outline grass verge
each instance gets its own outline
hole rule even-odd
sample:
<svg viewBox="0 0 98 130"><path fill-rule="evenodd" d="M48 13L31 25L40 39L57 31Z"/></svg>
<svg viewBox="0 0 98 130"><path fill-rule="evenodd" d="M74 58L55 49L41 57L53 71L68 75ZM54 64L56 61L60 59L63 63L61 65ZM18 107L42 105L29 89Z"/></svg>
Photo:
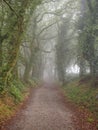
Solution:
<svg viewBox="0 0 98 130"><path fill-rule="evenodd" d="M65 95L69 98L67 99L69 99L75 103L80 107L82 108L86 108L92 112L95 118L98 119L98 88L91 87L89 81L85 83L79 83L79 81L75 81L71 83L70 83L63 87ZM91 122L94 120L91 118L86 119L90 122Z"/></svg>

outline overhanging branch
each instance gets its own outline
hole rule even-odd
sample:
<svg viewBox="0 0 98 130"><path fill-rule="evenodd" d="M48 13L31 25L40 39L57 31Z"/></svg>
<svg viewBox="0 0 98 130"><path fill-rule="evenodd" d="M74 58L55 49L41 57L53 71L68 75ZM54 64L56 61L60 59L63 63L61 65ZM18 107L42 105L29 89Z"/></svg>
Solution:
<svg viewBox="0 0 98 130"><path fill-rule="evenodd" d="M18 18L18 14L16 12L6 0L3 0L10 9L13 13L14 11L14 13Z"/></svg>

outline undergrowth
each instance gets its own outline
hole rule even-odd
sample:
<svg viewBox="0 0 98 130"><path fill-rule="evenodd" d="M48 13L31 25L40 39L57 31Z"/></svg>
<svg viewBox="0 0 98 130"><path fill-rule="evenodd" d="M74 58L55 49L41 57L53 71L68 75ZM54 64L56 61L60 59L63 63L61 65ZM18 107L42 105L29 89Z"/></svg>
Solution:
<svg viewBox="0 0 98 130"><path fill-rule="evenodd" d="M31 80L30 78L28 82L29 86L33 87L37 87L40 83L40 81L35 78L36 79Z"/></svg>
<svg viewBox="0 0 98 130"><path fill-rule="evenodd" d="M24 84L18 80L19 81L14 80L12 84L11 82L11 85L8 90L9 94L13 97L15 103L21 102L23 99L23 95L24 97L23 92L24 92L26 88Z"/></svg>
<svg viewBox="0 0 98 130"><path fill-rule="evenodd" d="M25 85L18 80L13 80L13 82L9 82L8 86L4 87L3 88L1 92L0 90L0 125L1 127L3 123L10 118L11 118L11 117L14 113L16 109L16 108L21 101L23 101L24 97L24 94L23 93L25 89Z"/></svg>
<svg viewBox="0 0 98 130"><path fill-rule="evenodd" d="M23 101L27 96L28 98L30 86L34 86L32 87L36 86L36 85L35 81L30 80L29 82L31 83L27 84L23 83L19 80L13 80L13 81L9 83L9 85L0 91L0 128L4 122L7 122L5 121L12 117L12 114L13 116L15 112L18 107Z"/></svg>
<svg viewBox="0 0 98 130"><path fill-rule="evenodd" d="M95 115L96 119L98 119L98 88L94 88L93 85L91 88L90 83L91 82L86 82L85 84L85 82L81 84L80 85L79 81L75 81L71 83L70 83L65 86L64 87L64 91L66 96L75 103L79 105L80 107L84 107L88 109Z"/></svg>
<svg viewBox="0 0 98 130"><path fill-rule="evenodd" d="M4 123L5 123L6 120L10 119L10 118L14 113L14 108L15 110L14 106L14 102L8 97L7 96L7 100L5 103L4 101L0 99L0 125Z"/></svg>

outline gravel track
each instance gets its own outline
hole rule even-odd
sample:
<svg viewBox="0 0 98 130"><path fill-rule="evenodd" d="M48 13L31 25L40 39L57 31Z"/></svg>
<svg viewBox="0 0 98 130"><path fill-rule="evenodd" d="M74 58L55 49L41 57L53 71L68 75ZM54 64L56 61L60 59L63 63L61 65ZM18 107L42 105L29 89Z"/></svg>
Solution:
<svg viewBox="0 0 98 130"><path fill-rule="evenodd" d="M72 118L73 114L71 110L68 108L64 102L64 98L63 94L61 94L60 88L54 85L44 84L44 85L38 88L35 88L34 93L33 91L31 96L25 108L20 111L15 120L11 121L9 125L7 126L6 130L75 130L74 127L74 123L73 125Z"/></svg>

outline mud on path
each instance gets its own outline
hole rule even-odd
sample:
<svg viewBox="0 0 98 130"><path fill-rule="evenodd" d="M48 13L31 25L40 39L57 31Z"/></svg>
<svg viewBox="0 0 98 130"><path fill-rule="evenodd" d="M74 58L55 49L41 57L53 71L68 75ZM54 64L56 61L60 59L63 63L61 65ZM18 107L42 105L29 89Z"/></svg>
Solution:
<svg viewBox="0 0 98 130"><path fill-rule="evenodd" d="M5 130L75 130L74 127L74 123L73 125L72 118L73 114L72 111L67 108L66 104L64 104L63 99L64 98L60 91L59 87L53 85L45 84L43 86L35 89L28 102L26 108L22 109L16 118L12 121L10 123L6 128Z"/></svg>

